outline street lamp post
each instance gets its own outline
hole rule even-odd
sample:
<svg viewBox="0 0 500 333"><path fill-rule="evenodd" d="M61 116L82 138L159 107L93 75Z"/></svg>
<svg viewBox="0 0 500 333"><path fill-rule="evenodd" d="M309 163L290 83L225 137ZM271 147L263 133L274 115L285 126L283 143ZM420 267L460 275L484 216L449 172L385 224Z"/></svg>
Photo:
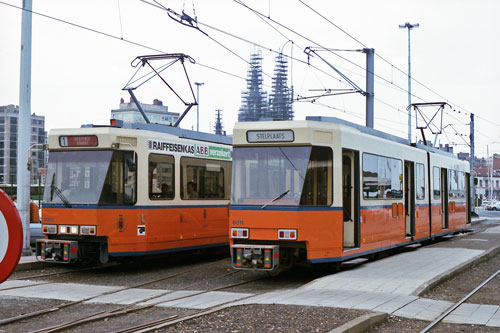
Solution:
<svg viewBox="0 0 500 333"><path fill-rule="evenodd" d="M405 29L406 27L408 30L408 139L411 144L411 63L410 42L410 31L414 28L420 27L418 23L414 24L409 24L411 23L407 22L403 25L399 25L399 28Z"/></svg>
<svg viewBox="0 0 500 333"><path fill-rule="evenodd" d="M203 83L205 82L195 82L195 84L197 87L197 130L199 133L199 87L205 84Z"/></svg>

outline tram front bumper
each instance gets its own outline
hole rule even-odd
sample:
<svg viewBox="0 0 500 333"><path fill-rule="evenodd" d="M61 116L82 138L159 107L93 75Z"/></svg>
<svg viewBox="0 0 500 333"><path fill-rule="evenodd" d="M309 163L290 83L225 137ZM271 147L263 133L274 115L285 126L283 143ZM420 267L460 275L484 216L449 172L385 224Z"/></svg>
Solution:
<svg viewBox="0 0 500 333"><path fill-rule="evenodd" d="M48 262L61 263L66 263L76 262L78 259L78 241L55 240L51 240L41 239L37 240L36 247L36 254L37 260Z"/></svg>
<svg viewBox="0 0 500 333"><path fill-rule="evenodd" d="M273 271L278 269L280 260L279 253L279 245L253 245L235 244L231 246L232 264L233 268L238 269L249 269Z"/></svg>

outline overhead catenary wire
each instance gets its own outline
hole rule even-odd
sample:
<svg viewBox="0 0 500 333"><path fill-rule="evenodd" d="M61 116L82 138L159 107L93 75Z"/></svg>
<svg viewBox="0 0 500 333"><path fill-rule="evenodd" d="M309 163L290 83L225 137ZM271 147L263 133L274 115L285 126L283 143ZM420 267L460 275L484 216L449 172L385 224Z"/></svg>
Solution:
<svg viewBox="0 0 500 333"><path fill-rule="evenodd" d="M280 26L289 31L306 40L320 48L324 50L328 51L333 54L347 62L363 70L367 70L364 67L341 55L331 50L300 33L271 18L266 16L257 10L252 8L247 5L241 0L233 0L234 2L263 17ZM369 72L380 79L388 83L393 85L404 92L409 93L406 89L375 73ZM424 101L421 97L417 96L412 93L410 94L417 99Z"/></svg>
<svg viewBox="0 0 500 333"><path fill-rule="evenodd" d="M456 103L446 98L434 90L418 80L414 76L410 76L412 80L444 100L450 104L454 105L458 108L464 110L464 112L452 108L451 111L458 113L464 113L465 115L469 115L473 112L467 110ZM339 30L358 43L364 47L368 47L364 43L350 34L345 30L327 18L302 0L298 0L298 1ZM407 76L409 74L392 63L384 57L378 53L374 54L385 62L391 66L391 73L394 68L401 73ZM486 119L476 114L475 115L476 119L482 120L490 124L497 126L500 134L500 124L488 119ZM391 83L393 81L391 78ZM453 119L457 120L456 118Z"/></svg>
<svg viewBox="0 0 500 333"><path fill-rule="evenodd" d="M358 43L364 47L368 47L358 39L353 36L336 24L330 20L313 8L307 4L302 0L297 0L305 6L339 30ZM465 111L466 115L472 113L466 110L466 109L446 98L434 90L418 80L411 76L410 78L417 83L429 91L433 93L447 102L455 105L459 108ZM388 64L393 68L405 75L408 76L408 73L392 63L380 54L376 53L376 56Z"/></svg>
<svg viewBox="0 0 500 333"><path fill-rule="evenodd" d="M137 42L113 35L109 33L78 24L62 19L49 15L38 12L32 10L31 13L45 18L57 21L61 23L65 24L104 36L110 38L128 43L137 46L150 50L161 53L165 53L165 51ZM246 79L242 77L216 68L215 67L200 63L196 63L199 65L237 78ZM242 38L235 35L231 34L234 38L237 38L256 45L263 48L277 53L278 52L271 49L272 48L267 48L250 41ZM0 0L0 4L1 4L22 10L26 10L24 8L1 1ZM310 65L315 69L329 76L333 77L332 75L322 70L316 66ZM213 29L222 32L224 31L204 23L200 23L200 24L208 26ZM292 59L305 64L306 62L302 60L297 58ZM244 61L250 63L241 57L242 56L236 55ZM271 77L270 75L265 73L266 76ZM147 3L148 1L140 0ZM286 55L287 57L291 58L290 56ZM151 5L156 6L153 4L149 3ZM339 78L338 81L342 81ZM155 7L162 8L157 6Z"/></svg>
<svg viewBox="0 0 500 333"><path fill-rule="evenodd" d="M365 70L365 68L342 56L332 50L325 47L307 37L271 18L266 16L258 11L248 6L241 0L232 0L235 2L248 9L254 13L262 17L267 19L302 38L318 46L324 50L332 53L344 60L348 62L361 69ZM374 76L408 94L408 90L392 82L392 80L385 79L385 78L375 73L372 73ZM411 92L411 96L423 102L427 102L426 100L418 96ZM452 117L457 121L463 123L462 121L457 118L450 115ZM366 47L364 44L355 39L358 42L363 46ZM398 69L397 66L392 65L395 67ZM345 32L342 28L341 31ZM329 22L333 24L330 20Z"/></svg>
<svg viewBox="0 0 500 333"><path fill-rule="evenodd" d="M53 20L79 28L85 30L98 34L114 39L118 40L137 46L157 52L164 53L164 52L158 49L127 39L120 37L95 29L91 28L78 24L65 20L52 16L35 11L31 10L1 1L0 0L0 4L2 4L14 8L24 11L27 11L33 14Z"/></svg>
<svg viewBox="0 0 500 333"><path fill-rule="evenodd" d="M364 69L363 67L353 62L346 58L339 55L331 49L326 48L318 43L305 36L290 28L271 18L266 16L258 11L248 6L241 0L232 0L253 12L261 17L265 17L265 18L295 34L302 38L303 38L320 47L326 51L329 51L334 54L346 61L362 69ZM404 88L400 87L400 86L393 83L393 80L389 80L375 73L372 74L376 77L383 81L388 83L393 86L397 87L400 90L407 93L408 91ZM428 102L420 97L412 93L411 94L412 96L424 102ZM449 115L453 118L458 122L463 124L463 122L457 118L452 116L448 112L444 112ZM367 46L360 42L356 39L362 46L366 47ZM398 69L395 65L390 64ZM340 29L345 33L347 32ZM398 110L397 108L394 109Z"/></svg>
<svg viewBox="0 0 500 333"><path fill-rule="evenodd" d="M165 52L157 48L131 40L118 36L95 29L91 28L45 14L40 13L35 11L30 11L34 14L66 24L95 33L102 35L106 37L122 41L137 46L160 53L164 53ZM239 79L245 80L245 78L229 72L204 64L199 63L197 64L208 69L214 70ZM0 0L0 4L23 10L23 8L13 5ZM294 58L287 55L290 59L294 59L303 63L306 63L300 59ZM493 139L479 132L479 134L493 141ZM396 110L399 108L392 107ZM328 74L324 70L323 73ZM488 120L489 124L492 122ZM276 51L269 49L274 52ZM316 69L320 70L319 68Z"/></svg>

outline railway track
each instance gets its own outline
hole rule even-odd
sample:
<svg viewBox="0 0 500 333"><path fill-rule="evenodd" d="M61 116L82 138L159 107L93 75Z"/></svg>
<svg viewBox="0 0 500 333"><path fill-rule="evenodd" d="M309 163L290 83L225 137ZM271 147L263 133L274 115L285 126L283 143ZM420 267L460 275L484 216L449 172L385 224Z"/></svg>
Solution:
<svg viewBox="0 0 500 333"><path fill-rule="evenodd" d="M147 298L142 299L128 305L109 311L103 311L63 323L31 332L32 333L50 333L68 329L99 320L104 320L109 318L147 309L166 302L165 300L161 300L145 305L137 306L138 304L154 300L176 292L176 290L172 290ZM213 288L197 292L193 294L177 297L167 301L175 301L200 295L216 291L227 289L257 281L269 278L268 276L250 279ZM150 322L133 327L132 331L142 330L151 327L156 327L176 319L178 323L178 316L171 316L166 318ZM207 280L199 281L184 288L188 289L203 283L221 278L227 276L241 273L241 271L231 271L231 272L219 275L211 278ZM207 313L221 306L236 301L229 301L197 312L194 314L202 314ZM192 314L185 316L179 318L189 319L194 315ZM131 330L129 327L125 332ZM247 298L252 296L248 296L241 299Z"/></svg>
<svg viewBox="0 0 500 333"><path fill-rule="evenodd" d="M59 272L46 273L42 274L33 275L22 277L17 277L14 279L19 280L26 280L42 278L51 276L62 275L81 272L99 270L117 266L120 264L116 263L111 263L113 264L108 264L104 265L89 267L77 269L70 269Z"/></svg>
<svg viewBox="0 0 500 333"><path fill-rule="evenodd" d="M99 266L70 270L66 270L59 272L55 272L40 274L14 278L14 280L29 280L47 277L52 276L62 275L80 272L89 271L113 267L119 264L108 264L110 265ZM4 291L32 287L36 285L22 285L20 286L15 286L7 288L0 288L0 291ZM56 282L49 281L37 283L36 286L41 285L52 284ZM0 324L1 326L1 319Z"/></svg>
<svg viewBox="0 0 500 333"><path fill-rule="evenodd" d="M459 301L446 310L444 313L432 322L422 330L421 329L420 333L425 333L430 331L462 304L468 299L472 296L489 282L493 279L498 275L500 274L500 270L498 270L490 276L479 285L472 291L464 297Z"/></svg>
<svg viewBox="0 0 500 333"><path fill-rule="evenodd" d="M0 320L0 326L10 324L25 319L36 317L48 313L54 312L74 305L83 303L99 297L114 294L122 291L141 287L163 281L186 274L191 272L209 267L217 264L228 259L224 259L218 260L213 262L171 274L167 276L140 283L110 291L98 294L81 300L64 303L59 305L46 308L37 311L26 313L13 317ZM34 285L28 285L24 286L19 286L2 289L5 290L31 287ZM55 282L43 282L36 285L50 284Z"/></svg>

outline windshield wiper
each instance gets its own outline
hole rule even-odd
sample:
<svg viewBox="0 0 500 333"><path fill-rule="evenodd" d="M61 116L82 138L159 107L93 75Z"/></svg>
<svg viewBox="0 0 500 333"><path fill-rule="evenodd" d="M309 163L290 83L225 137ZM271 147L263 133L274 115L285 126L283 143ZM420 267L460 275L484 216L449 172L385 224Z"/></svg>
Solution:
<svg viewBox="0 0 500 333"><path fill-rule="evenodd" d="M52 191L58 196L67 208L71 208L72 207L68 200L67 199L61 191L56 185L52 184L50 186Z"/></svg>
<svg viewBox="0 0 500 333"><path fill-rule="evenodd" d="M268 202L264 204L261 208L262 209L263 209L269 205L270 204L281 199L285 196L290 192L290 190L286 190L286 191L279 195L274 198Z"/></svg>

